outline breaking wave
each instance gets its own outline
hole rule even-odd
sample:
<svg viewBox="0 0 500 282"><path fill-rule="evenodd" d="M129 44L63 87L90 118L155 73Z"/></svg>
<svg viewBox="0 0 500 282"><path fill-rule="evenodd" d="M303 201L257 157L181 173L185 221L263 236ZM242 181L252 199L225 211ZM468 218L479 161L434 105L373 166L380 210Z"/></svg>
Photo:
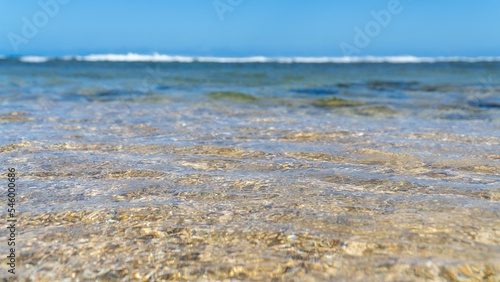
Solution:
<svg viewBox="0 0 500 282"><path fill-rule="evenodd" d="M467 62L471 63L482 62L500 62L500 57L427 57L405 56L375 56L353 57L267 57L263 56L237 57L181 56L167 55L156 53L152 54L148 54L126 53L128 54L93 54L82 56L49 57L39 56L24 56L17 58L19 61L29 63L42 63L53 60L75 61L98 62L156 62L179 63L194 63L198 62L205 63L282 63L286 64L299 63L335 63L339 64L354 63L429 63L452 62ZM4 56L0 56L0 59L8 59Z"/></svg>

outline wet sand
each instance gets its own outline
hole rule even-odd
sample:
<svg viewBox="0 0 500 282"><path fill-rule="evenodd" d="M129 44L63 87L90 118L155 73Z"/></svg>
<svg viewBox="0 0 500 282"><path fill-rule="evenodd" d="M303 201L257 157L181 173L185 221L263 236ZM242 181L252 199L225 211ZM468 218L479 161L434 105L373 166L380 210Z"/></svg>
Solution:
<svg viewBox="0 0 500 282"><path fill-rule="evenodd" d="M56 112L9 113L2 118L7 132L29 128L34 140L6 143L0 147L2 158L19 171L19 228L20 256L19 281L113 281L117 280L264 281L500 281L500 165L498 123L488 123L490 130L482 130L483 121L473 121L392 119L392 112L378 117L362 115L344 116L340 113L313 115L306 111L281 108L270 111L257 107L224 109L218 106L179 108L171 106L136 105L131 110L112 104L96 104L75 112L71 105ZM0 276L6 278L6 260L4 256L0 261ZM3 243L0 249L4 254L7 248Z"/></svg>

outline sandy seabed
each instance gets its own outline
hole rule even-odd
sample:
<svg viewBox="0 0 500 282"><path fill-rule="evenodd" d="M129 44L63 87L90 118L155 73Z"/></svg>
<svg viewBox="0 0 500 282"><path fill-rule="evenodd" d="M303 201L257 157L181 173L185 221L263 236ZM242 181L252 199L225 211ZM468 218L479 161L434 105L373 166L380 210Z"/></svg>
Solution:
<svg viewBox="0 0 500 282"><path fill-rule="evenodd" d="M437 130L433 127L408 129L401 122L367 117L346 126L340 118L321 122L301 121L300 116L273 114L255 109L238 112L213 108L197 119L185 112L190 118L173 122L171 127L161 127L161 120L143 123L141 117L150 111L137 111L125 123L119 124L105 116L75 120L45 119L42 127L29 113L3 115L3 123L22 123L34 130L37 140L13 143L0 147L3 156L18 172L19 261L17 281L145 281L149 280L232 281L500 281L500 190L498 177L500 173L500 138L486 134L460 134L451 129L454 121L449 121ZM13 280L7 273L7 258L1 256L0 275L4 280ZM180 113L170 111L162 116L167 119ZM157 138L171 138L169 145ZM6 244L2 244L1 251L7 253ZM2 214L1 221L6 223L7 215ZM232 119L240 122L221 122ZM384 125L370 127L378 122Z"/></svg>

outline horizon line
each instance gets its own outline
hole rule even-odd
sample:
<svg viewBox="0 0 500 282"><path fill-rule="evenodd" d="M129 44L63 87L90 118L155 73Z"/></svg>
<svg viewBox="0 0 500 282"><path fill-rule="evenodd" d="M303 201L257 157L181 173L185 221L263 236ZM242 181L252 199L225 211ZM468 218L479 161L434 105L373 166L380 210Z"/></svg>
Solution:
<svg viewBox="0 0 500 282"><path fill-rule="evenodd" d="M471 63L478 62L500 62L500 56L419 56L407 55L385 56L285 56L245 56L237 57L215 56L198 56L170 55L157 53L143 54L129 52L127 53L109 53L82 55L50 56L33 56L29 55L21 56L10 56L0 55L0 60L16 60L27 63L42 63L56 60L65 61L104 62L148 62L171 63L428 63L451 62L467 62Z"/></svg>

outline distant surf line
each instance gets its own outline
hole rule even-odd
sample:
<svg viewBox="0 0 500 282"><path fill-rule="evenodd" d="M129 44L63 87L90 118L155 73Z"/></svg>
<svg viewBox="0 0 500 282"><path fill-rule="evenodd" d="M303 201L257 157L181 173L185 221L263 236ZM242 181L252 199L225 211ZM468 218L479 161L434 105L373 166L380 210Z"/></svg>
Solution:
<svg viewBox="0 0 500 282"><path fill-rule="evenodd" d="M81 56L80 55L56 57L42 56L24 56L13 58L6 57L0 55L0 60L15 59L27 63L43 63L54 60L71 61L96 62L147 62L170 63L280 63L284 64L303 63L330 63L337 64L360 63L421 63L466 62L470 63L483 62L500 62L500 57L485 56L477 57L464 57L460 56L448 57L432 57L402 56L369 56L315 57L270 57L260 56L238 57L193 56L182 56L159 54L160 53L146 54L129 53L125 54L93 54Z"/></svg>

